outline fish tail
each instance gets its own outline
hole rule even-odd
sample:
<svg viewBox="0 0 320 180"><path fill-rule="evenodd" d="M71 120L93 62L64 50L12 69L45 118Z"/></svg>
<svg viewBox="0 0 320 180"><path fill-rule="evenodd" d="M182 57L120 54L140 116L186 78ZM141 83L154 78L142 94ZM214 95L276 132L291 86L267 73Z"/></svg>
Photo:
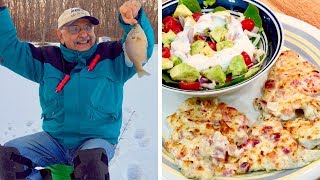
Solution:
<svg viewBox="0 0 320 180"><path fill-rule="evenodd" d="M150 76L150 73L149 73L143 69L142 68L139 72L138 70L138 77L141 78L144 76Z"/></svg>

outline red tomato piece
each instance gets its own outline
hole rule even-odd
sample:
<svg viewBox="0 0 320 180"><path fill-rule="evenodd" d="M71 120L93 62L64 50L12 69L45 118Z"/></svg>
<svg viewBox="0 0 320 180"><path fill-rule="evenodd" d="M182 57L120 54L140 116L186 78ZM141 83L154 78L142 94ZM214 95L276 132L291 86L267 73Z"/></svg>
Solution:
<svg viewBox="0 0 320 180"><path fill-rule="evenodd" d="M200 82L185 82L181 81L180 83L179 81L179 85L181 89L188 90L200 90Z"/></svg>
<svg viewBox="0 0 320 180"><path fill-rule="evenodd" d="M203 40L204 42L205 38L205 37L199 34L198 34L194 36L193 40L195 41L199 40Z"/></svg>
<svg viewBox="0 0 320 180"><path fill-rule="evenodd" d="M251 67L253 65L252 61L250 57L247 53L243 51L241 54L244 60L246 65L248 66L246 67Z"/></svg>
<svg viewBox="0 0 320 180"><path fill-rule="evenodd" d="M243 31L244 30L252 31L255 26L255 24L253 20L249 19L244 19L246 20L241 21Z"/></svg>
<svg viewBox="0 0 320 180"><path fill-rule="evenodd" d="M217 51L216 47L216 43L210 42L208 42L208 44L212 50Z"/></svg>
<svg viewBox="0 0 320 180"><path fill-rule="evenodd" d="M162 57L165 58L169 58L171 56L170 51L171 50L167 47L163 47L162 50Z"/></svg>
<svg viewBox="0 0 320 180"><path fill-rule="evenodd" d="M163 32L167 32L166 33L170 30L171 30L176 34L181 31L183 30L183 28L180 23L181 22L179 22L174 18L170 16L166 16L168 17L164 18L162 22L163 26Z"/></svg>
<svg viewBox="0 0 320 180"><path fill-rule="evenodd" d="M226 82L228 82L232 81L232 74L228 74L226 77Z"/></svg>
<svg viewBox="0 0 320 180"><path fill-rule="evenodd" d="M164 24L170 21L175 21L175 20L172 16L169 16L165 17L162 21L163 25Z"/></svg>
<svg viewBox="0 0 320 180"><path fill-rule="evenodd" d="M164 26L163 27L163 31L167 33L172 27L172 25L173 27L175 23L175 19L173 17L169 16L165 17L167 18L164 18L162 22Z"/></svg>
<svg viewBox="0 0 320 180"><path fill-rule="evenodd" d="M175 25L170 29L176 34L182 31L183 29L183 28L180 23L179 23Z"/></svg>
<svg viewBox="0 0 320 180"><path fill-rule="evenodd" d="M198 12L192 14L193 19L197 22L202 15L202 13L196 13Z"/></svg>

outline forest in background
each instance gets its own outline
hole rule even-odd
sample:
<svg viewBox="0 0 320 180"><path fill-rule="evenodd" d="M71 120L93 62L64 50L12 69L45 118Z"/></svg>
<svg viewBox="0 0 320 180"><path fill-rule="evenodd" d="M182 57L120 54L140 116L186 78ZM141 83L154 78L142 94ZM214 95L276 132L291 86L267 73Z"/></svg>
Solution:
<svg viewBox="0 0 320 180"><path fill-rule="evenodd" d="M126 0L74 0L5 0L5 2L8 6L13 20L17 30L19 38L24 41L41 42L58 42L55 32L57 28L57 22L59 17L64 10L74 7L80 7L99 19L100 23L95 29L96 37L107 36L112 38L110 39L119 39L123 36L123 31L118 22L119 8ZM155 34L156 42L157 44L158 30L157 26L158 16L158 8L157 1L151 0L140 0L141 4L147 15L151 24L152 24Z"/></svg>

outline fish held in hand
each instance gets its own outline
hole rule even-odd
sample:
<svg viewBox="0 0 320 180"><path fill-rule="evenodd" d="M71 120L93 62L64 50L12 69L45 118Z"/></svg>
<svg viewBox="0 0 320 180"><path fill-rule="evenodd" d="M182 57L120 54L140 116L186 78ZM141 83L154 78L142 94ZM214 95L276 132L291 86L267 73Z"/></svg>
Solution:
<svg viewBox="0 0 320 180"><path fill-rule="evenodd" d="M135 24L131 31L127 34L126 40L123 47L124 47L124 52L126 56L126 61L127 66L132 67L132 65L134 65L138 74L139 79L145 75L150 75L149 73L144 70L142 64L146 62L147 60L147 50L148 44L146 36L143 30L139 24ZM127 60L128 57L129 60Z"/></svg>

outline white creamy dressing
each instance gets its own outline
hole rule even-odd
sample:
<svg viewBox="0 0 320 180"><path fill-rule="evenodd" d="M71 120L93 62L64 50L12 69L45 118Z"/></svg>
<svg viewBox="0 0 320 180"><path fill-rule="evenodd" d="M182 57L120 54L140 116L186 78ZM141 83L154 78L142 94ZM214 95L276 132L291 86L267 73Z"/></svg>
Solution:
<svg viewBox="0 0 320 180"><path fill-rule="evenodd" d="M171 45L171 53L175 55L180 58L183 62L195 67L198 71L202 71L214 66L219 65L222 67L223 71L226 71L233 57L241 54L244 50L252 59L255 47L251 42L247 35L242 30L241 22L233 17L230 13L227 12L223 13L210 13L204 14L200 17L199 21L195 23L193 27L190 27L190 22L186 21L183 31L178 33L177 36ZM213 56L209 57L202 54L196 54L192 56L190 54L191 45L188 38L188 34L191 29L194 33L192 34L199 33L203 34L203 32L207 27L211 30L219 26L223 26L227 24L228 33L227 33L226 37L234 42L234 46L231 48L227 48L220 51L216 52ZM230 18L230 22L226 23L226 18Z"/></svg>
<svg viewBox="0 0 320 180"><path fill-rule="evenodd" d="M191 20L190 18L185 20L183 31L179 32L174 40L171 44L171 54L174 54L182 60L184 60L185 59L187 54L190 54L190 50L191 50L190 46L191 46L188 36L189 31L193 31L193 27L191 25ZM182 55L183 54L185 55Z"/></svg>
<svg viewBox="0 0 320 180"><path fill-rule="evenodd" d="M226 23L226 18L229 14L230 17L230 13L223 11L224 12L212 13L208 13L201 16L200 17L198 21L194 26L194 34L198 33L203 34L203 33L207 28L211 30L211 31L213 30L217 27L224 26Z"/></svg>
<svg viewBox="0 0 320 180"><path fill-rule="evenodd" d="M190 43L187 35L189 30L188 28L187 30L180 32L179 32L174 40L171 44L171 53L174 54L176 53L174 52L179 52L185 54L189 54L191 49L190 48L191 44Z"/></svg>

